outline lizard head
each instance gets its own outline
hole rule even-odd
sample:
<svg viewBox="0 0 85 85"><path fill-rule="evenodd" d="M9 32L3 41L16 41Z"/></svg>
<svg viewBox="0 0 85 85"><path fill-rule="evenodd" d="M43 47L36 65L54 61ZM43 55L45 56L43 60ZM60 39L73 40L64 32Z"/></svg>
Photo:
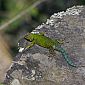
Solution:
<svg viewBox="0 0 85 85"><path fill-rule="evenodd" d="M26 39L28 41L32 42L33 41L33 37L31 33L27 33L24 37L24 39Z"/></svg>

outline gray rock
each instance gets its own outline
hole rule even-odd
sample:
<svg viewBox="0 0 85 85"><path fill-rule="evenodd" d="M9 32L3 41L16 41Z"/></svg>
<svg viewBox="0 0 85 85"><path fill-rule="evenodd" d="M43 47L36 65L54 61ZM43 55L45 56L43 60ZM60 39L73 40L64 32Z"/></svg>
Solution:
<svg viewBox="0 0 85 85"><path fill-rule="evenodd" d="M35 29L32 33L35 33L44 32L46 36L50 37L51 38L64 40L64 44L62 46L68 53L70 56L70 57L76 65L80 65L80 67L76 68L69 66L62 56L60 52L55 51L55 57L53 54L52 59L48 59L50 58L48 57L50 54L48 49L41 47L37 45L33 46L31 49L27 49L27 50L22 52L18 54L14 60L12 65L7 72L6 77L4 83L6 83L6 85L43 85L85 85L85 61L84 63L85 59L85 6L74 6L74 7L67 9L66 12L62 11L64 12L54 13L50 18L49 20L48 18L46 23L44 23L36 28ZM25 43L24 43L24 44L28 45Z"/></svg>

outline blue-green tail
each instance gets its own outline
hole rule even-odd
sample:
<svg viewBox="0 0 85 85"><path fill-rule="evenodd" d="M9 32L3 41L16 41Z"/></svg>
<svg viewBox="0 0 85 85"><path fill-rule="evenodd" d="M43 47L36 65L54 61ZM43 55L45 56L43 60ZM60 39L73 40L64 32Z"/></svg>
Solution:
<svg viewBox="0 0 85 85"><path fill-rule="evenodd" d="M56 50L62 53L62 55L67 62L70 66L76 67L77 66L73 63L68 54L65 50L66 49L64 49L60 46L56 46L55 49Z"/></svg>

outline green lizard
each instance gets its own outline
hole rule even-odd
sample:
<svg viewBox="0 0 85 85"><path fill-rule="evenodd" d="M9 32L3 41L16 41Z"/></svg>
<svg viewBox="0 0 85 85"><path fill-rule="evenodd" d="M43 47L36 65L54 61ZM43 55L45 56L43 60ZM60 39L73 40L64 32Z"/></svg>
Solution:
<svg viewBox="0 0 85 85"><path fill-rule="evenodd" d="M32 42L31 43L30 45L26 47L26 49L30 48L36 44L42 47L46 48L50 50L55 50L62 53L62 55L67 62L70 66L76 67L76 66L72 61L68 55L68 54L61 46L61 45L63 42L59 40L55 40L48 37L44 36L44 33L37 34L29 33L25 35L24 38L25 39L28 41Z"/></svg>

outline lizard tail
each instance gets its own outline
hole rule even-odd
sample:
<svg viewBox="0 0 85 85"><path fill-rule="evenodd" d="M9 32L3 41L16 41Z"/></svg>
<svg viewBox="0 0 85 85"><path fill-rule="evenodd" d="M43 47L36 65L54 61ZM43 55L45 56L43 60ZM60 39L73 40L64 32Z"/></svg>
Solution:
<svg viewBox="0 0 85 85"><path fill-rule="evenodd" d="M67 62L70 66L77 67L72 61L70 58L68 54L65 50L66 49L64 49L60 46L56 46L55 49L56 50L62 53L62 55Z"/></svg>

